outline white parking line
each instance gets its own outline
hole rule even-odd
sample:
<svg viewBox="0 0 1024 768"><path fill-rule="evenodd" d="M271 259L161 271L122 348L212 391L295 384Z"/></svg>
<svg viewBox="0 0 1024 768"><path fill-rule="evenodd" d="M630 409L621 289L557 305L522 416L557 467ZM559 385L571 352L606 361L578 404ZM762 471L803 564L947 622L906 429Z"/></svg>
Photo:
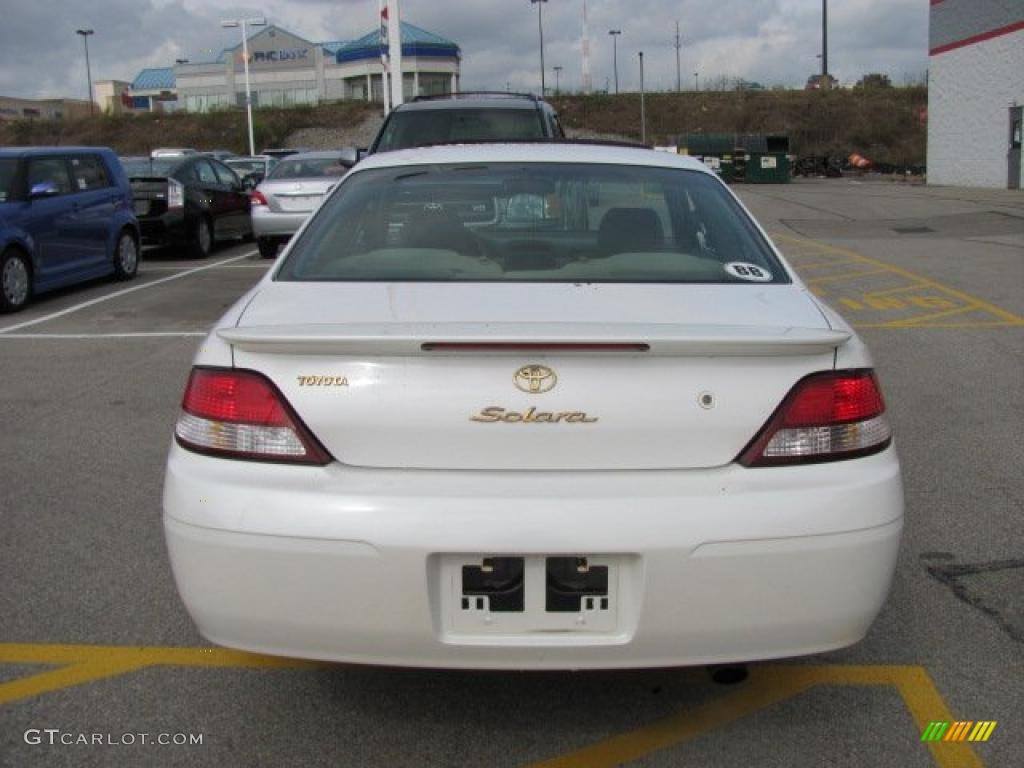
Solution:
<svg viewBox="0 0 1024 768"><path fill-rule="evenodd" d="M180 338L203 337L207 336L209 332L138 332L116 333L97 333L93 334L85 333L12 333L0 334L0 340L19 339L79 340L86 339L137 339L160 338Z"/></svg>
<svg viewBox="0 0 1024 768"><path fill-rule="evenodd" d="M158 266L147 264L139 270L145 273L159 271L178 271L186 268L182 266L164 265ZM273 265L270 263L265 263L261 264L236 264L224 265L218 268L229 269L268 269Z"/></svg>
<svg viewBox="0 0 1024 768"><path fill-rule="evenodd" d="M216 268L224 264L248 258L257 252L251 251L238 256L232 257L181 272L147 283L126 288L67 308L47 315L0 329L0 335L49 321L108 300L116 298L138 291L146 289L200 272Z"/></svg>

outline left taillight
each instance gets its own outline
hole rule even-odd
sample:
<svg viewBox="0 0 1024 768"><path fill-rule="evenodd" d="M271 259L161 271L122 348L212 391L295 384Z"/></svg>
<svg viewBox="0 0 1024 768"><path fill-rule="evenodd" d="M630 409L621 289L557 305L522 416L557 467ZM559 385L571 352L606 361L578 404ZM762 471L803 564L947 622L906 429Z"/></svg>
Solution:
<svg viewBox="0 0 1024 768"><path fill-rule="evenodd" d="M210 368L193 368L183 397L182 410L175 428L176 439L183 448L206 454L245 460L321 465L330 464L331 457L304 425L272 382L256 371Z"/></svg>
<svg viewBox="0 0 1024 768"><path fill-rule="evenodd" d="M184 207L185 201L185 189L182 183L174 179L168 179L167 202L167 206L169 210L180 209Z"/></svg>
<svg viewBox="0 0 1024 768"><path fill-rule="evenodd" d="M859 457L882 451L890 444L892 435L878 381L873 371L868 369L826 371L808 376L796 384L758 434L736 460L745 467L757 467L825 462Z"/></svg>

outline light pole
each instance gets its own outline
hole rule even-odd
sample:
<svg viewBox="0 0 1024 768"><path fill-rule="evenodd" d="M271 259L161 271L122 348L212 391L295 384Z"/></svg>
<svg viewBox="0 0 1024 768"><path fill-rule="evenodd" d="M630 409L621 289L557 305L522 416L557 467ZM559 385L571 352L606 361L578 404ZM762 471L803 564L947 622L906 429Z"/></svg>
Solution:
<svg viewBox="0 0 1024 768"><path fill-rule="evenodd" d="M615 94L619 94L619 84L617 68L617 37L622 34L622 31L618 29L609 30L608 34L613 38L613 62L614 72Z"/></svg>
<svg viewBox="0 0 1024 768"><path fill-rule="evenodd" d="M695 91L699 91L699 74L698 72L694 72L695 84Z"/></svg>
<svg viewBox="0 0 1024 768"><path fill-rule="evenodd" d="M536 4L538 8L538 22L540 49L541 90L541 97L543 98L546 92L545 81L544 49L543 34L542 11L542 5L549 0L530 0L531 4Z"/></svg>
<svg viewBox="0 0 1024 768"><path fill-rule="evenodd" d="M680 35L679 22L676 20L676 31L674 45L676 52L677 88L676 86L676 91L681 93L681 74L680 53L682 46L682 40Z"/></svg>
<svg viewBox="0 0 1024 768"><path fill-rule="evenodd" d="M88 36L93 35L94 29L77 29L76 34L81 35L84 43L87 71L88 93L88 97L90 108L90 115L94 115L94 105L92 88L91 73L88 46Z"/></svg>
<svg viewBox="0 0 1024 768"><path fill-rule="evenodd" d="M560 92L560 73L563 69L563 66L557 65L552 68L555 73L556 81L556 90L555 88L556 97Z"/></svg>
<svg viewBox="0 0 1024 768"><path fill-rule="evenodd" d="M243 53L248 133L250 152L250 156L255 155L252 112L252 105L249 74L248 60L247 37L246 26L265 26L267 22L264 17L254 17L256 18L222 20L222 28L241 28Z"/></svg>
<svg viewBox="0 0 1024 768"><path fill-rule="evenodd" d="M639 52L640 72L641 112L641 143L646 145L646 129L645 106L644 64L644 56L643 51Z"/></svg>

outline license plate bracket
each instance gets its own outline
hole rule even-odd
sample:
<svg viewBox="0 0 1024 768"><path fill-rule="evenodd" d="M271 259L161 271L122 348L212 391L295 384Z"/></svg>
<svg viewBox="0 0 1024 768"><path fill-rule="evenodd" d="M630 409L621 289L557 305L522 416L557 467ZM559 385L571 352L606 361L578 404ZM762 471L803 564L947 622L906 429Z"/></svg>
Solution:
<svg viewBox="0 0 1024 768"><path fill-rule="evenodd" d="M634 566L634 557L618 555L444 555L440 556L439 584L442 630L448 641L454 642L518 637L527 638L543 637L555 641L584 636L609 640L622 634L623 626L622 584L627 583L626 575Z"/></svg>

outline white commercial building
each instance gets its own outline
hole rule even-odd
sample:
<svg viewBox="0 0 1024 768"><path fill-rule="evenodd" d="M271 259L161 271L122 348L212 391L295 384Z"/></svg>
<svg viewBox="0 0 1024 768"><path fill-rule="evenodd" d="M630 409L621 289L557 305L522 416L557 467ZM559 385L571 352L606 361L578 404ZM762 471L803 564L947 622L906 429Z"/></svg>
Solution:
<svg viewBox="0 0 1024 768"><path fill-rule="evenodd" d="M950 185L1021 188L1022 167L1021 146L1024 97L1024 0L931 0L930 29L928 163L928 183Z"/></svg>
<svg viewBox="0 0 1024 768"><path fill-rule="evenodd" d="M355 41L312 42L279 27L270 26L251 33L247 40L253 106L284 106L350 99L382 101L382 64L380 30L374 30ZM130 102L133 109L168 109L168 100L173 100L177 109L199 112L245 105L244 65L242 47L240 42L209 61L187 61L168 67L142 70L131 85ZM403 21L401 25L403 85L406 97L456 92L459 86L461 51L456 43Z"/></svg>

